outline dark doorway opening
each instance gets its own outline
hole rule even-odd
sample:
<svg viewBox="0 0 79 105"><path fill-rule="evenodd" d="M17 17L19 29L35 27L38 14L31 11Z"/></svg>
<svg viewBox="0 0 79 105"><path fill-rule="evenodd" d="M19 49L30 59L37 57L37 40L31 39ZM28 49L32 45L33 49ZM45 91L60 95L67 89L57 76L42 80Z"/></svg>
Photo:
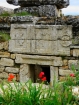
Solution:
<svg viewBox="0 0 79 105"><path fill-rule="evenodd" d="M35 83L37 82L37 80L39 77L40 72L43 71L45 74L47 82L50 83L50 66L45 66L47 65L43 66L45 65L30 65L30 72L29 70L31 80Z"/></svg>
<svg viewBox="0 0 79 105"><path fill-rule="evenodd" d="M44 72L47 79L47 82L50 83L50 66L41 66L43 72Z"/></svg>

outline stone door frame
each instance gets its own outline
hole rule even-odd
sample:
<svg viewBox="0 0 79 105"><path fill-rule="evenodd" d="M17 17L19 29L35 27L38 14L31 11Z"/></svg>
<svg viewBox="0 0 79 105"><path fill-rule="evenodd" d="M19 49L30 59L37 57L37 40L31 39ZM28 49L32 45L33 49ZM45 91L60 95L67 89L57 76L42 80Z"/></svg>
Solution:
<svg viewBox="0 0 79 105"><path fill-rule="evenodd" d="M20 68L20 82L25 82L30 79L29 73L30 69L30 65L32 64L37 65L46 65L50 66L50 84L53 85L53 81L55 80L58 81L58 75L59 77L58 70L58 66L62 66L62 61L61 57L50 56L46 56L32 55L17 54L16 53L16 58L15 62L18 63L22 63L21 67ZM28 75L29 76L26 75L27 73Z"/></svg>

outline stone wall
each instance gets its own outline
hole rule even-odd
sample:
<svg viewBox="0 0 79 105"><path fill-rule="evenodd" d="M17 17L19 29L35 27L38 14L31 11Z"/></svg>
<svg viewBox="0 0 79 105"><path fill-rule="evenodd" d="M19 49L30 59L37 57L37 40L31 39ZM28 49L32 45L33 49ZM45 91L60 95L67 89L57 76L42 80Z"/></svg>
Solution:
<svg viewBox="0 0 79 105"><path fill-rule="evenodd" d="M78 45L79 43L75 44L73 44L73 40L76 35L73 33L75 32L74 30L78 29L78 25L77 23L77 28L75 25L75 20L78 23L78 18L73 18L74 22L71 24L72 22L68 19L70 18L72 21L72 18L69 17L67 17L61 20L60 18L55 19L51 18L44 18L30 17L30 19L27 15L27 17L14 17L8 18L6 23L8 22L10 23L11 21L11 29L9 26L10 31L10 35L11 37L10 41L4 42L0 42L0 80L7 80L8 76L9 73L13 73L15 76L15 80L17 81L24 82L31 78L34 82L35 82L37 78L40 71L42 71L43 67L47 68L48 66L50 70L50 83L54 83L53 82L55 76L56 80L60 79L61 80L67 75L73 72L71 70L71 66L72 64L76 65L76 69L78 69L79 67L79 47Z"/></svg>
<svg viewBox="0 0 79 105"><path fill-rule="evenodd" d="M33 70L34 72L37 73L37 71L38 70L41 71L43 70L39 70L41 66L41 65L44 66L50 66L51 79L51 83L53 81L54 77L55 76L56 76L56 80L60 79L61 80L67 75L71 73L72 73L71 66L72 64L76 65L76 69L79 69L79 47L77 46L71 46L70 49L70 55L68 56L62 56L62 55L57 56L53 55L55 56L35 55L21 54L10 52L7 50L9 49L8 46L8 42L4 42L0 43L0 81L5 80L7 80L8 77L8 73L9 75L11 73L15 75L15 80L18 81L24 82L28 80L30 77L33 81L33 75L34 77ZM37 67L39 68L36 69L36 67ZM36 70L35 72L34 70ZM38 74L36 74L34 74L36 75Z"/></svg>
<svg viewBox="0 0 79 105"><path fill-rule="evenodd" d="M10 32L11 23L21 23L25 22L31 24L40 25L40 24L44 25L48 24L49 25L72 25L72 29L73 39L73 44L79 44L79 16L65 16L54 18L56 17L47 17L49 18L45 17L41 17L27 16L15 16L13 17L0 17L0 30L8 30L6 31Z"/></svg>
<svg viewBox="0 0 79 105"><path fill-rule="evenodd" d="M0 81L5 80L7 80L9 72L10 73L16 74L15 75L15 80L19 81L19 66L17 63L16 65L14 60L15 58L15 54L11 53L8 51L9 43L10 42L6 41L4 42L0 42Z"/></svg>

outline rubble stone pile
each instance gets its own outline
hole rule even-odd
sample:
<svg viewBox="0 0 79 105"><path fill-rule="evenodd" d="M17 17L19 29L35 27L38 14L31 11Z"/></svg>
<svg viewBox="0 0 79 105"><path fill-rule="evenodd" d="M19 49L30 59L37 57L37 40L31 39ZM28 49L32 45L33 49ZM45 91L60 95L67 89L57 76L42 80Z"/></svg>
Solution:
<svg viewBox="0 0 79 105"><path fill-rule="evenodd" d="M22 6L18 9L15 9L15 12L20 12L24 11L28 12L32 14L34 14L38 16L49 16L47 17L52 16L57 16L55 17L60 16L60 9L63 8L67 7L69 4L69 0L7 0L8 3L15 5L19 5Z"/></svg>

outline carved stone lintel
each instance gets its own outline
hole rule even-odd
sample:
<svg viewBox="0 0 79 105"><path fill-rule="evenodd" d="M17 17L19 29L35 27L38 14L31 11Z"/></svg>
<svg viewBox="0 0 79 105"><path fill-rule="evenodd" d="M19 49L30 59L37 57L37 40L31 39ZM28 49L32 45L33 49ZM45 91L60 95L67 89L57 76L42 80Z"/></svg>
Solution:
<svg viewBox="0 0 79 105"><path fill-rule="evenodd" d="M70 56L70 46L72 43L72 39L71 41L72 37L71 26L67 26L61 25L56 26L50 25L52 26L46 25L34 25L20 24L20 26L19 28L19 24L12 24L11 27L11 40L9 42L9 51L12 52L24 53L31 54L49 55L63 55Z"/></svg>

